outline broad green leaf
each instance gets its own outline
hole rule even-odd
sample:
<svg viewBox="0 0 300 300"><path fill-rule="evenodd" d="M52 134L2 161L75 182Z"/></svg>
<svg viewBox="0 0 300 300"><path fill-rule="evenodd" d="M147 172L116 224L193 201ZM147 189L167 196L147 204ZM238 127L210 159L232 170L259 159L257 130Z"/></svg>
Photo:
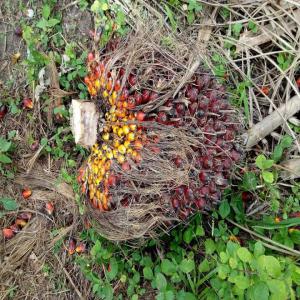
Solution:
<svg viewBox="0 0 300 300"><path fill-rule="evenodd" d="M59 21L61 20L55 19L51 18L53 19L49 19L47 22L47 26L51 28L52 27L53 27L61 22Z"/></svg>
<svg viewBox="0 0 300 300"><path fill-rule="evenodd" d="M233 32L234 32L235 36L239 36L240 33L243 27L242 23L235 23L232 28Z"/></svg>
<svg viewBox="0 0 300 300"><path fill-rule="evenodd" d="M145 279L150 280L154 279L153 278L153 273L151 268L149 267L144 267L143 270L143 274Z"/></svg>
<svg viewBox="0 0 300 300"><path fill-rule="evenodd" d="M222 252L224 251L220 252L220 258L222 263L227 263L229 258L229 257L226 252Z"/></svg>
<svg viewBox="0 0 300 300"><path fill-rule="evenodd" d="M0 152L7 152L10 148L12 143L11 142L6 140L7 139L0 138Z"/></svg>
<svg viewBox="0 0 300 300"><path fill-rule="evenodd" d="M201 274L202 273L210 271L210 265L208 260L206 259L204 259L199 265L198 270Z"/></svg>
<svg viewBox="0 0 300 300"><path fill-rule="evenodd" d="M17 209L18 208L18 204L17 203L14 199L8 198L0 198L0 202L5 210L12 211Z"/></svg>
<svg viewBox="0 0 300 300"><path fill-rule="evenodd" d="M195 18L195 15L193 11L192 10L188 12L187 17L188 24L190 25L194 22Z"/></svg>
<svg viewBox="0 0 300 300"><path fill-rule="evenodd" d="M281 274L281 267L279 262L278 259L273 256L272 256L263 255L258 258L257 262L260 267L264 268L271 277L276 278L280 276Z"/></svg>
<svg viewBox="0 0 300 300"><path fill-rule="evenodd" d="M184 290L182 290L178 292L177 295L177 300L196 300L196 298L192 293L183 291Z"/></svg>
<svg viewBox="0 0 300 300"><path fill-rule="evenodd" d="M205 232L203 226L198 225L196 229L196 233L195 231L196 236L205 236Z"/></svg>
<svg viewBox="0 0 300 300"><path fill-rule="evenodd" d="M264 169L264 162L266 161L266 157L264 155L261 155L257 156L257 157L255 162L257 167L262 170Z"/></svg>
<svg viewBox="0 0 300 300"><path fill-rule="evenodd" d="M265 249L263 245L260 241L259 241L255 243L254 248L254 254L255 258L257 258L265 253Z"/></svg>
<svg viewBox="0 0 300 300"><path fill-rule="evenodd" d="M108 272L107 273L109 279L112 280L115 278L118 273L118 264L115 258L113 256L110 260L110 271Z"/></svg>
<svg viewBox="0 0 300 300"><path fill-rule="evenodd" d="M46 4L46 5L43 6L42 11L42 16L44 19L48 19L50 15L51 11L50 6Z"/></svg>
<svg viewBox="0 0 300 300"><path fill-rule="evenodd" d="M300 245L300 231L299 229L295 229L290 232L290 236L292 240L295 244Z"/></svg>
<svg viewBox="0 0 300 300"><path fill-rule="evenodd" d="M244 262L250 262L252 258L252 255L247 248L243 247L242 247L238 249L237 252L238 257Z"/></svg>
<svg viewBox="0 0 300 300"><path fill-rule="evenodd" d="M8 156L3 153L0 153L0 163L7 164L12 163L12 161Z"/></svg>
<svg viewBox="0 0 300 300"><path fill-rule="evenodd" d="M233 269L237 268L238 264L237 260L235 258L231 257L229 259L229 266Z"/></svg>
<svg viewBox="0 0 300 300"><path fill-rule="evenodd" d="M230 269L228 265L224 264L220 264L218 267L218 275L220 279L225 280L228 276L230 272Z"/></svg>
<svg viewBox="0 0 300 300"><path fill-rule="evenodd" d="M170 276L176 272L176 268L177 269L175 264L174 263L167 259L163 259L161 265L161 269L163 273L169 276Z"/></svg>
<svg viewBox="0 0 300 300"><path fill-rule="evenodd" d="M165 291L167 286L167 282L165 277L162 273L158 273L156 274L156 278L155 280L157 288L161 291Z"/></svg>
<svg viewBox="0 0 300 300"><path fill-rule="evenodd" d="M276 279L271 279L266 282L272 295L272 300L280 300L287 299L287 293L285 281Z"/></svg>
<svg viewBox="0 0 300 300"><path fill-rule="evenodd" d="M257 177L254 172L248 172L243 175L243 185L244 189L248 191L252 191L256 189L257 183Z"/></svg>
<svg viewBox="0 0 300 300"><path fill-rule="evenodd" d="M181 271L185 273L189 273L195 269L195 265L194 260L190 259L183 259L180 264L180 266L179 266Z"/></svg>
<svg viewBox="0 0 300 300"><path fill-rule="evenodd" d="M274 176L272 172L267 171L263 171L262 174L262 176L265 182L269 183L273 183L274 181Z"/></svg>
<svg viewBox="0 0 300 300"><path fill-rule="evenodd" d="M46 19L42 18L36 25L36 27L41 29L44 30L46 29L48 25L48 21Z"/></svg>
<svg viewBox="0 0 300 300"><path fill-rule="evenodd" d="M219 211L220 215L223 219L227 217L229 215L230 211L230 206L228 202L227 201L223 201L220 205L219 207Z"/></svg>
<svg viewBox="0 0 300 300"><path fill-rule="evenodd" d="M193 229L190 225L190 227L184 231L183 235L183 239L185 243L190 244L190 243L193 239L194 235Z"/></svg>
<svg viewBox="0 0 300 300"><path fill-rule="evenodd" d="M108 283L104 285L103 289L104 299L108 300L112 300L113 298L113 290L112 286Z"/></svg>
<svg viewBox="0 0 300 300"><path fill-rule="evenodd" d="M293 138L290 136L289 135L285 135L280 142L280 145L285 149L289 148L292 144L293 142Z"/></svg>
<svg viewBox="0 0 300 300"><path fill-rule="evenodd" d="M175 298L174 292L171 290L169 290L165 292L164 293L165 300L174 300Z"/></svg>
<svg viewBox="0 0 300 300"><path fill-rule="evenodd" d="M254 284L252 288L253 290L253 299L266 300L270 299L269 298L269 291L268 287L265 282L259 281Z"/></svg>
<svg viewBox="0 0 300 300"><path fill-rule="evenodd" d="M211 239L206 239L204 243L205 247L205 250L206 254L210 255L214 253L216 249L216 247L215 242Z"/></svg>
<svg viewBox="0 0 300 300"><path fill-rule="evenodd" d="M243 290L247 289L250 285L250 281L248 277L241 275L239 275L235 277L235 283L238 288Z"/></svg>
<svg viewBox="0 0 300 300"><path fill-rule="evenodd" d="M172 29L175 31L177 28L177 22L175 20L174 15L172 11L168 6L168 5L165 4L165 6L166 14L171 24Z"/></svg>

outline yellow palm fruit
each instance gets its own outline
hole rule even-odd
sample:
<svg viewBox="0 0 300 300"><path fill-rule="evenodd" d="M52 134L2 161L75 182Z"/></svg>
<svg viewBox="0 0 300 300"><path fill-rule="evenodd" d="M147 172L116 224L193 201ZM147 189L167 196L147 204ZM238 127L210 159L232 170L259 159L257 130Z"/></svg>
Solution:
<svg viewBox="0 0 300 300"><path fill-rule="evenodd" d="M128 148L127 150L127 154L131 155L133 151L132 148ZM124 144L125 144L125 143L124 142Z"/></svg>
<svg viewBox="0 0 300 300"><path fill-rule="evenodd" d="M120 127L117 132L118 136L121 137L122 137L124 133L122 128Z"/></svg>
<svg viewBox="0 0 300 300"><path fill-rule="evenodd" d="M96 174L97 174L99 169L98 168L97 166L93 166L93 173Z"/></svg>
<svg viewBox="0 0 300 300"><path fill-rule="evenodd" d="M117 98L117 92L115 91L113 91L112 96L113 100L115 101Z"/></svg>
<svg viewBox="0 0 300 300"><path fill-rule="evenodd" d="M122 128L124 134L127 135L130 131L130 129L128 125L124 125Z"/></svg>
<svg viewBox="0 0 300 300"><path fill-rule="evenodd" d="M105 86L105 80L104 76L101 76L100 79L100 86L103 87Z"/></svg>
<svg viewBox="0 0 300 300"><path fill-rule="evenodd" d="M90 190L89 193L90 200L94 198L95 193L94 190Z"/></svg>
<svg viewBox="0 0 300 300"><path fill-rule="evenodd" d="M125 154L126 152L126 147L124 145L120 145L118 148L118 150L121 154Z"/></svg>
<svg viewBox="0 0 300 300"><path fill-rule="evenodd" d="M135 134L133 132L129 132L131 133L128 133L127 138L127 140L131 142L135 140Z"/></svg>
<svg viewBox="0 0 300 300"><path fill-rule="evenodd" d="M106 98L110 95L109 94L107 90L104 90L102 94L103 97Z"/></svg>
<svg viewBox="0 0 300 300"><path fill-rule="evenodd" d="M120 144L119 140L115 139L113 142L113 146L116 148L118 148Z"/></svg>
<svg viewBox="0 0 300 300"><path fill-rule="evenodd" d="M100 80L98 79L96 80L95 81L94 85L97 90L101 89L100 88Z"/></svg>
<svg viewBox="0 0 300 300"><path fill-rule="evenodd" d="M108 141L110 136L109 133L106 133L102 135L102 139L105 141Z"/></svg>
<svg viewBox="0 0 300 300"><path fill-rule="evenodd" d="M110 105L114 105L115 103L115 101L112 96L109 96L109 103Z"/></svg>
<svg viewBox="0 0 300 300"><path fill-rule="evenodd" d="M132 157L135 158L137 157L138 153L136 150L133 150L132 153Z"/></svg>
<svg viewBox="0 0 300 300"><path fill-rule="evenodd" d="M130 144L130 141L126 140L125 142L124 140L124 145L127 150Z"/></svg>
<svg viewBox="0 0 300 300"><path fill-rule="evenodd" d="M98 158L101 158L103 156L103 152L100 150L99 149L97 154Z"/></svg>
<svg viewBox="0 0 300 300"><path fill-rule="evenodd" d="M118 157L118 150L114 149L113 150L113 157L116 158Z"/></svg>
<svg viewBox="0 0 300 300"><path fill-rule="evenodd" d="M124 163L125 161L125 156L120 154L120 156L119 154L117 159L120 164Z"/></svg>
<svg viewBox="0 0 300 300"><path fill-rule="evenodd" d="M108 151L107 150L106 155L107 159L113 159L113 154L112 150Z"/></svg>
<svg viewBox="0 0 300 300"><path fill-rule="evenodd" d="M128 120L127 116L126 118L125 116L122 120L123 122L127 122Z"/></svg>
<svg viewBox="0 0 300 300"><path fill-rule="evenodd" d="M95 185L97 185L98 186L102 180L102 178L100 175L99 177L95 179Z"/></svg>
<svg viewBox="0 0 300 300"><path fill-rule="evenodd" d="M114 104L110 109L109 111L110 113L111 114L115 113L116 109L116 107Z"/></svg>
<svg viewBox="0 0 300 300"><path fill-rule="evenodd" d="M114 114L112 115L111 116L111 120L112 122L116 122L117 118L115 114Z"/></svg>
<svg viewBox="0 0 300 300"><path fill-rule="evenodd" d="M107 151L108 147L108 145L107 144L103 144L102 147L103 150Z"/></svg>
<svg viewBox="0 0 300 300"><path fill-rule="evenodd" d="M101 192L102 191L98 190L97 189L96 194L97 199L99 199L101 194Z"/></svg>
<svg viewBox="0 0 300 300"><path fill-rule="evenodd" d="M112 127L114 135L115 134L117 134L118 128L118 126L114 125Z"/></svg>
<svg viewBox="0 0 300 300"><path fill-rule="evenodd" d="M105 170L108 171L110 169L111 165L111 161L110 160L106 162L104 168L105 166Z"/></svg>
<svg viewBox="0 0 300 300"><path fill-rule="evenodd" d="M135 124L130 124L129 127L131 131L136 131L137 127L137 125Z"/></svg>

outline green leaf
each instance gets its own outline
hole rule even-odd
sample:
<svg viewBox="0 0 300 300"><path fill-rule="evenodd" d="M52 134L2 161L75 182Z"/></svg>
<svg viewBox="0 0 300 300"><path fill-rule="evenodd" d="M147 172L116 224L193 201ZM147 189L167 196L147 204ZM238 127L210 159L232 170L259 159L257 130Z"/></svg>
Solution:
<svg viewBox="0 0 300 300"><path fill-rule="evenodd" d="M149 267L144 267L143 270L143 274L145 279L150 280L154 279L153 278L153 273L151 268Z"/></svg>
<svg viewBox="0 0 300 300"><path fill-rule="evenodd" d="M166 14L171 24L172 29L175 31L176 31L177 27L177 23L174 18L174 15L172 11L168 6L168 5L165 4L165 6Z"/></svg>
<svg viewBox="0 0 300 300"><path fill-rule="evenodd" d="M260 267L264 268L271 277L276 278L280 276L281 272L281 268L280 263L277 258L276 258L273 256L262 255L257 259L257 263Z"/></svg>
<svg viewBox="0 0 300 300"><path fill-rule="evenodd" d="M222 251L221 253L220 251L220 259L222 263L227 263L229 258L229 257L226 252Z"/></svg>
<svg viewBox="0 0 300 300"><path fill-rule="evenodd" d="M46 19L42 18L36 25L36 27L41 29L44 30L46 29L48 25L48 21Z"/></svg>
<svg viewBox="0 0 300 300"><path fill-rule="evenodd" d="M285 149L289 148L292 144L293 142L293 138L290 136L289 135L285 135L280 142L280 145Z"/></svg>
<svg viewBox="0 0 300 300"><path fill-rule="evenodd" d="M104 285L103 289L104 299L108 300L112 300L113 298L113 290L112 286L108 283Z"/></svg>
<svg viewBox="0 0 300 300"><path fill-rule="evenodd" d="M171 290L167 290L169 291L164 292L164 296L165 300L173 300L175 299L175 295L173 291Z"/></svg>
<svg viewBox="0 0 300 300"><path fill-rule="evenodd" d="M283 149L281 145L276 145L272 154L272 159L276 162L280 161L281 158L283 154Z"/></svg>
<svg viewBox="0 0 300 300"><path fill-rule="evenodd" d="M238 257L244 262L248 262L249 263L252 259L252 255L247 248L243 247L242 247L238 249L237 252Z"/></svg>
<svg viewBox="0 0 300 300"><path fill-rule="evenodd" d="M210 255L214 253L216 249L216 247L215 242L211 239L207 239L207 241L206 239L204 243L205 245L205 250L206 254Z"/></svg>
<svg viewBox="0 0 300 300"><path fill-rule="evenodd" d="M263 245L260 241L259 241L255 243L254 248L254 257L257 258L265 253L265 249Z"/></svg>
<svg viewBox="0 0 300 300"><path fill-rule="evenodd" d="M183 291L184 290L182 290L178 292L177 296L177 300L197 300L195 296L192 293Z"/></svg>
<svg viewBox="0 0 300 300"><path fill-rule="evenodd" d="M46 4L46 5L43 6L42 11L42 16L44 19L48 19L50 15L51 11L50 6Z"/></svg>
<svg viewBox="0 0 300 300"><path fill-rule="evenodd" d="M266 157L264 155L260 155L258 156L257 157L255 162L256 164L256 166L262 170L264 169L264 162L266 161Z"/></svg>
<svg viewBox="0 0 300 300"><path fill-rule="evenodd" d="M283 280L271 279L266 282L272 295L272 300L280 300L287 299L287 292L285 283Z"/></svg>
<svg viewBox="0 0 300 300"><path fill-rule="evenodd" d="M235 36L239 36L240 33L243 27L242 23L235 23L232 28L233 32Z"/></svg>
<svg viewBox="0 0 300 300"><path fill-rule="evenodd" d="M10 148L12 144L11 142L6 140L7 139L0 138L0 152L7 152Z"/></svg>
<svg viewBox="0 0 300 300"><path fill-rule="evenodd" d="M176 272L176 268L177 269L175 264L174 263L167 259L163 259L161 265L161 269L163 273L169 276L170 276Z"/></svg>
<svg viewBox="0 0 300 300"><path fill-rule="evenodd" d="M243 188L248 191L252 191L256 189L257 183L257 177L254 172L248 172L243 175Z"/></svg>
<svg viewBox="0 0 300 300"><path fill-rule="evenodd" d="M190 244L191 240L192 241L194 236L193 229L194 228L190 227L188 229L184 231L183 238L184 242L188 244Z"/></svg>
<svg viewBox="0 0 300 300"><path fill-rule="evenodd" d="M195 235L198 236L205 236L205 232L203 226L198 225L196 229Z"/></svg>
<svg viewBox="0 0 300 300"><path fill-rule="evenodd" d="M204 259L200 264L198 268L199 272L201 273L208 272L210 269L210 265L208 260L206 259Z"/></svg>
<svg viewBox="0 0 300 300"><path fill-rule="evenodd" d="M247 289L250 285L250 281L248 277L241 275L239 275L234 278L234 281L236 285L239 289L243 290Z"/></svg>
<svg viewBox="0 0 300 300"><path fill-rule="evenodd" d="M7 155L6 155L2 153L0 153L0 163L8 164L13 162L12 161Z"/></svg>
<svg viewBox="0 0 300 300"><path fill-rule="evenodd" d="M265 182L268 183L273 183L274 181L274 176L272 172L267 171L263 171L262 174L262 176Z"/></svg>
<svg viewBox="0 0 300 300"><path fill-rule="evenodd" d="M14 199L9 198L5 198L4 196L4 198L0 198L0 202L5 210L12 211L17 209L18 208L18 204L17 203Z"/></svg>
<svg viewBox="0 0 300 300"><path fill-rule="evenodd" d="M179 266L181 271L185 273L189 273L195 269L195 265L194 260L190 259L183 259L180 264L180 266Z"/></svg>
<svg viewBox="0 0 300 300"><path fill-rule="evenodd" d="M257 26L251 19L248 23L248 27L253 33L257 33L258 29L257 30Z"/></svg>
<svg viewBox="0 0 300 300"><path fill-rule="evenodd" d="M193 24L193 23L195 19L195 15L193 11L191 10L190 10L187 15L187 20L189 25Z"/></svg>
<svg viewBox="0 0 300 300"><path fill-rule="evenodd" d="M268 287L265 282L259 281L260 282L256 282L252 287L253 293L253 299L268 300L269 298L269 291Z"/></svg>
<svg viewBox="0 0 300 300"><path fill-rule="evenodd" d="M107 273L109 279L112 280L115 278L118 273L118 262L117 264L116 258L112 257L110 260L110 271L108 272Z"/></svg>
<svg viewBox="0 0 300 300"><path fill-rule="evenodd" d="M56 19L49 19L47 23L47 26L50 27L50 28L55 26L56 25L60 23L60 20Z"/></svg>
<svg viewBox="0 0 300 300"><path fill-rule="evenodd" d="M157 288L161 291L165 291L167 286L167 282L165 276L161 273L157 273L156 276L155 280Z"/></svg>
<svg viewBox="0 0 300 300"><path fill-rule="evenodd" d="M223 201L219 207L219 211L220 215L223 219L227 217L230 213L230 206L228 202L227 201Z"/></svg>

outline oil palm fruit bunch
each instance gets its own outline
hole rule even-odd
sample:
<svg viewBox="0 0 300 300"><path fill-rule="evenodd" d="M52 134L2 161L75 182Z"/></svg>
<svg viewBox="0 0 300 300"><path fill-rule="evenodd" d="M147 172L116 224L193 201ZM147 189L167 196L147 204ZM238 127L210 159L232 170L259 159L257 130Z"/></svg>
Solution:
<svg viewBox="0 0 300 300"><path fill-rule="evenodd" d="M214 77L206 74L198 74L180 90L178 96L166 100L163 105L154 105L150 112L146 113L140 108L146 105L156 104L161 95L150 87L141 89L137 82L137 75L133 73L127 74L123 68L114 69L111 73L106 67L106 61L98 61L91 52L88 58L89 75L84 79L90 94L104 114L104 118L98 143L93 146L86 169L80 174L79 180L83 185L83 192L87 193L92 204L95 208L105 211L117 208L110 190L118 185L122 179L121 175L114 170L118 169L124 172L129 172L133 164L138 165L143 161L143 148L149 144L151 128L148 124L167 130L172 127L183 131L197 139L201 142L191 146L193 153L183 157L174 154L170 161L174 168L181 169L187 160L191 167L188 176L188 183L166 189L169 206L171 214L175 214L183 219L195 211L206 209L220 200L221 193L228 184L232 168L239 160L241 155L236 138L237 134L241 128L234 111L227 100L224 86L220 85ZM151 149L157 155L166 155L162 150L154 144ZM126 206L128 202L125 196L120 203ZM160 135L155 138L160 139Z"/></svg>

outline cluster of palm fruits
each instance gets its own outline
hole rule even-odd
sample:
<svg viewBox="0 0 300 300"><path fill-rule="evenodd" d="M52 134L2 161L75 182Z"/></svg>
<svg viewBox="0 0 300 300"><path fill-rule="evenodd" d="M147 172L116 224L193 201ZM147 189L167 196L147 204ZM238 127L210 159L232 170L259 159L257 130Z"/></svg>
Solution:
<svg viewBox="0 0 300 300"><path fill-rule="evenodd" d="M11 239L16 234L21 231L23 227L25 227L28 222L32 217L32 214L29 212L21 212L23 213L19 213L14 223L10 226L2 229L4 239Z"/></svg>
<svg viewBox="0 0 300 300"><path fill-rule="evenodd" d="M113 172L112 166L117 163L124 172L130 169L129 159L137 163L141 162L141 156L140 151L143 147L143 140L144 136L141 129L137 127L136 122L141 121L145 117L143 112L135 113L131 110L135 108L134 104L129 98L129 90L126 88L121 89L121 85L120 81L125 73L122 68L116 77L110 73L105 73L105 65L103 62L97 63L94 58L93 54L89 54L88 58L90 73L85 79L90 95L93 97L100 93L102 99L100 104L102 111L104 111L105 122L101 130L100 141L92 147L86 171L83 175L83 169L77 180L84 182L83 189L88 188L88 194L93 206L101 210L109 210L111 202L109 192L110 187L115 186L118 180L118 176Z"/></svg>
<svg viewBox="0 0 300 300"><path fill-rule="evenodd" d="M89 54L89 61L90 75L84 79L92 98L101 95L101 105L105 112L105 121L100 142L92 147L92 151L85 174L79 178L88 189L89 196L94 206L102 210L108 210L114 208L109 190L118 184L119 175L111 172L112 164L121 164L123 171L130 170L132 163L140 163L143 159L143 153L142 148L147 144L148 134L152 124L166 127L171 126L184 130L201 141L198 146L192 146L193 154L189 157L192 167L189 176L189 184L180 186L169 190L169 204L181 218L185 218L194 211L210 207L211 203L216 203L220 199L221 191L227 186L233 164L240 159L241 154L236 142L236 134L240 128L234 112L227 100L224 87L218 83L213 77L206 74L195 76L180 92L177 97L169 99L161 106L146 114L138 106L153 102L161 96L155 91L148 89L140 89L137 83L137 75L131 73L124 79L125 70L120 68L118 72L111 73L105 69L105 63L95 61L94 54ZM172 162L175 168L182 168L183 160L180 156L174 156Z"/></svg>

